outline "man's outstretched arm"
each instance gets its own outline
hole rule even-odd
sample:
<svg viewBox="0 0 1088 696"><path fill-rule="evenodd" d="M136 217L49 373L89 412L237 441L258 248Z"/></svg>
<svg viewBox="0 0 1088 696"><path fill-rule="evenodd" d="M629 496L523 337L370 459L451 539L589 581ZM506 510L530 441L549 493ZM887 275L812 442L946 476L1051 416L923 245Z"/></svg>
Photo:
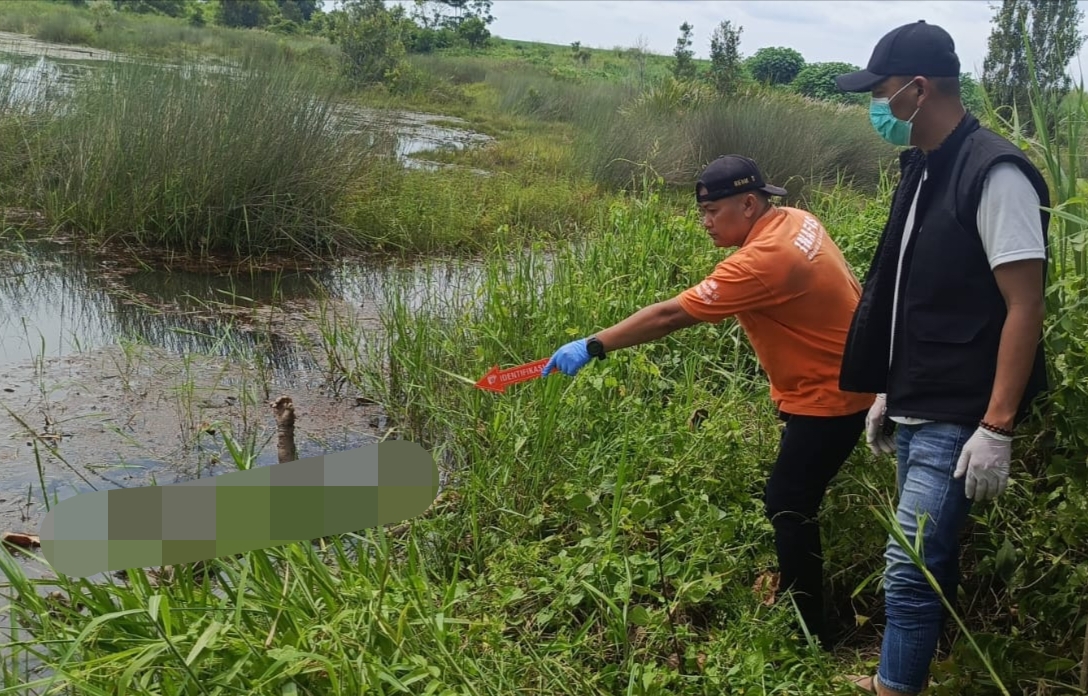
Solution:
<svg viewBox="0 0 1088 696"><path fill-rule="evenodd" d="M702 322L717 323L740 312L774 304L779 298L770 292L757 273L751 270L748 263L730 257L716 266L713 272L696 285L670 298L643 308L614 325L594 334L606 353L659 339L673 332ZM545 366L541 376L546 376L555 369L573 377L590 359L586 338L581 338L563 345Z"/></svg>
<svg viewBox="0 0 1088 696"><path fill-rule="evenodd" d="M638 311L616 324L596 334L606 351L618 350L657 340L677 330L689 327L701 322L684 310L675 297L648 306Z"/></svg>
<svg viewBox="0 0 1088 696"><path fill-rule="evenodd" d="M611 327L595 334L606 352L617 350L656 340L677 330L694 325L700 321L685 311L675 297L643 308ZM561 347L543 368L542 377L556 370L569 375L575 375L590 359L585 338L580 338Z"/></svg>

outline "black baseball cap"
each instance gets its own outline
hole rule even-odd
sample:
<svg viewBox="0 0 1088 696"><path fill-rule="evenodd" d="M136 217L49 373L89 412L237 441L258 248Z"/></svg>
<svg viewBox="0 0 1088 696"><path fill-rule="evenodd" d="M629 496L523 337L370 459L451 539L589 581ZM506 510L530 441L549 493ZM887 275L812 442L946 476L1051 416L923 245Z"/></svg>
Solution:
<svg viewBox="0 0 1088 696"><path fill-rule="evenodd" d="M701 202L717 200L730 196L755 190L759 190L772 195L786 196L787 190L766 183L756 163L750 158L739 155L722 155L710 163L704 170L696 183L696 201ZM700 195L699 188L704 186L707 190L706 195Z"/></svg>
<svg viewBox="0 0 1088 696"><path fill-rule="evenodd" d="M874 49L866 69L837 76L835 80L839 89L845 92L868 92L885 79L895 75L934 77L957 77L960 73L960 62L956 53L953 38L942 28L919 19L917 22L899 26L882 37Z"/></svg>

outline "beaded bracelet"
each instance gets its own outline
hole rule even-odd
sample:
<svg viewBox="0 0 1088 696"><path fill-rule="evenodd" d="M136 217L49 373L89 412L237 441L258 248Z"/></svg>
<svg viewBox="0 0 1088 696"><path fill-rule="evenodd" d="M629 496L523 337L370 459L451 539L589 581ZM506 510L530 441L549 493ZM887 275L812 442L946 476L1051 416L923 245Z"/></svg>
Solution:
<svg viewBox="0 0 1088 696"><path fill-rule="evenodd" d="M1014 431L998 427L994 425L990 424L985 421L980 421L979 425L984 429L1002 435L1009 437L1014 437Z"/></svg>

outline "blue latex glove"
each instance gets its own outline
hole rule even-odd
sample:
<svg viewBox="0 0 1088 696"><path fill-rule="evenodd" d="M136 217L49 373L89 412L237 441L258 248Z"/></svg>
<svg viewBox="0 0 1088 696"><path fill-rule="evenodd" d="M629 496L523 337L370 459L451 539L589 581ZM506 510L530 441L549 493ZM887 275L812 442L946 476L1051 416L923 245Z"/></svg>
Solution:
<svg viewBox="0 0 1088 696"><path fill-rule="evenodd" d="M590 361L591 357L588 353L585 338L569 342L556 351L541 372L541 377L546 377L554 369L558 369L565 374L573 376Z"/></svg>

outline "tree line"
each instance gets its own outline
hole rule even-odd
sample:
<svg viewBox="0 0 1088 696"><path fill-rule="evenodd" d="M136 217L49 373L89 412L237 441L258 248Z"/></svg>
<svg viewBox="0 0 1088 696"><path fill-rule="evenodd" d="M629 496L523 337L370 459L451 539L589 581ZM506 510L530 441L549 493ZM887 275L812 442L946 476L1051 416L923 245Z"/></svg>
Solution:
<svg viewBox="0 0 1088 696"><path fill-rule="evenodd" d="M1040 98L1062 100L1073 88L1067 67L1080 50L1085 38L1078 29L1083 15L1075 0L1002 0L991 20L992 27L981 79L977 81L969 72L962 72L960 79L965 105L976 114L983 109L981 86L994 107L1011 119L1014 115L1029 133L1034 130L1028 100L1033 88ZM843 62L807 63L799 52L789 47L763 47L746 59L739 50L743 28L726 19L716 26L710 38L709 65L701 71L695 62L692 37L694 26L686 21L679 26L680 33L672 54L671 74L678 81L701 81L711 85L724 95L734 93L744 85L754 83L791 90L810 98L833 101L865 103L868 95L842 94L833 83L836 75L857 70L858 66ZM1035 85L1029 78L1034 73Z"/></svg>
<svg viewBox="0 0 1088 696"><path fill-rule="evenodd" d="M381 0L337 0L334 10L325 12L321 0L52 0L60 3L93 9L103 8L140 14L157 14L185 20L194 26L215 25L232 28L257 29L286 34L301 34L326 37L335 43L343 34L347 24L358 21L392 28L408 52L429 52L437 49L466 46L476 48L484 47L490 37L487 27L495 19L491 13L492 0L408 0L410 11L401 4L387 9Z"/></svg>

